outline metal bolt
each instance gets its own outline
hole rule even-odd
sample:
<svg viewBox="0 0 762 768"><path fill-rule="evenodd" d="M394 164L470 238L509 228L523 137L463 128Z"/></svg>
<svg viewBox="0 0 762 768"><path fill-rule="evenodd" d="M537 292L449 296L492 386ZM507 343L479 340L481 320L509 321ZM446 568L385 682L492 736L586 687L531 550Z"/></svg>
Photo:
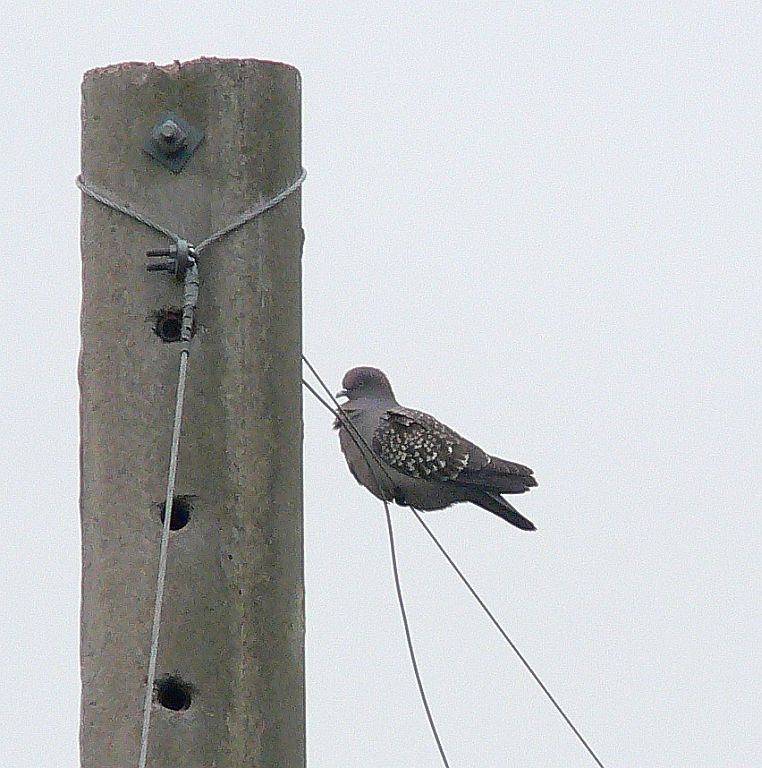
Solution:
<svg viewBox="0 0 762 768"><path fill-rule="evenodd" d="M165 112L152 127L143 144L143 149L149 155L167 168L176 173L180 172L203 138L203 132L193 126L185 120L171 112Z"/></svg>
<svg viewBox="0 0 762 768"><path fill-rule="evenodd" d="M179 131L179 126L172 120L168 120L161 124L160 129L161 136L168 141L174 140L176 138Z"/></svg>
<svg viewBox="0 0 762 768"><path fill-rule="evenodd" d="M164 152L168 154L175 154L185 147L187 140L187 134L173 119L168 119L163 122L154 128L153 133L154 140L161 145Z"/></svg>
<svg viewBox="0 0 762 768"><path fill-rule="evenodd" d="M147 271L167 271L173 274L179 279L183 279L189 264L193 262L195 258L195 250L191 244L184 240L179 240L176 244L165 248L150 249L146 253L147 257L161 260L150 262L147 266Z"/></svg>

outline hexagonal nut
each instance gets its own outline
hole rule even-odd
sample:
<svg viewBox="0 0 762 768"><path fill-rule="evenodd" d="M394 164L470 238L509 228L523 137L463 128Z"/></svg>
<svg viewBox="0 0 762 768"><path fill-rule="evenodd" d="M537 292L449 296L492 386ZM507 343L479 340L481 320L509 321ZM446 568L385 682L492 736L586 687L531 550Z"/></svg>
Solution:
<svg viewBox="0 0 762 768"><path fill-rule="evenodd" d="M162 150L168 154L174 154L180 151L185 145L188 137L186 131L173 120L167 119L153 128L151 136L154 141Z"/></svg>

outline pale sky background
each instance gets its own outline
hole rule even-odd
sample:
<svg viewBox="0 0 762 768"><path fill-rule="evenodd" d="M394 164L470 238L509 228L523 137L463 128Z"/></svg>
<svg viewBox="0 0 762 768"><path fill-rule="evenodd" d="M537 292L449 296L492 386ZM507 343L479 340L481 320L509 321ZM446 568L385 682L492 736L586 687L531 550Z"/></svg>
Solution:
<svg viewBox="0 0 762 768"><path fill-rule="evenodd" d="M78 765L78 613L79 573L77 360L79 295L79 85L85 69L126 60L167 62L206 55L279 59L297 66L303 74L304 212L304 349L334 390L348 367L370 363L386 370L402 403L432 412L492 452L533 466L541 486L515 503L540 529L529 535L470 505L428 515L427 520L609 768L762 766L762 452L760 445L762 174L762 6L758 3L435 3L414 11L408 3L122 2L30 3L3 12L0 180L2 219L0 446L5 477L0 487L0 690L0 738L3 768ZM394 595L382 507L347 474L327 414L305 394L305 489L309 768L441 766L416 692ZM402 576L425 684L453 766L587 767L591 760L405 509L395 508Z"/></svg>

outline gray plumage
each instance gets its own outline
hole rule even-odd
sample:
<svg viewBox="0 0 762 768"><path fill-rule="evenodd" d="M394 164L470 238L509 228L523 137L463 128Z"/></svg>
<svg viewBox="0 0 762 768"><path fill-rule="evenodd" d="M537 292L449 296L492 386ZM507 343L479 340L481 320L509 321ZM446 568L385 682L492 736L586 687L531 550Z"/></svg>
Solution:
<svg viewBox="0 0 762 768"><path fill-rule="evenodd" d="M535 526L503 498L502 494L522 493L537 485L531 468L492 456L428 414L398 405L386 375L376 368L358 367L346 372L339 395L348 398L334 424L339 431L340 444L350 470L357 481L379 498L421 510L436 510L461 502L472 502L524 530L534 530ZM381 461L381 468L367 453L362 440ZM360 441L354 436L352 426L360 434ZM352 428L344 424L343 418L349 419Z"/></svg>

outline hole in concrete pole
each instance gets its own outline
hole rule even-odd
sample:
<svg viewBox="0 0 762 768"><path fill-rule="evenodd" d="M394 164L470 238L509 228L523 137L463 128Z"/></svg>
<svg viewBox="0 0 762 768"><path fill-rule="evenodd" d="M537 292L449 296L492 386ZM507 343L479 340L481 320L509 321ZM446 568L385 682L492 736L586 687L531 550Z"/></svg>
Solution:
<svg viewBox="0 0 762 768"><path fill-rule="evenodd" d="M157 701L163 707L175 711L182 711L188 709L191 705L193 689L191 685L185 682L179 677L175 675L166 675L156 681L155 688Z"/></svg>
<svg viewBox="0 0 762 768"><path fill-rule="evenodd" d="M179 530L186 526L189 522L192 505L191 501L193 496L180 495L173 498L172 509L170 521L170 530L174 531ZM161 502L159 506L161 523L164 523L165 515L165 502Z"/></svg>
<svg viewBox="0 0 762 768"><path fill-rule="evenodd" d="M154 331L161 340L168 343L172 342L176 342L180 340L182 328L182 310L175 308L164 308L157 311L154 315Z"/></svg>
<svg viewBox="0 0 762 768"><path fill-rule="evenodd" d="M166 343L177 342L181 340L183 309L175 307L165 307L154 312L150 317L153 323L153 330L160 339ZM191 336L195 336L197 328L195 318L194 318L191 330Z"/></svg>

